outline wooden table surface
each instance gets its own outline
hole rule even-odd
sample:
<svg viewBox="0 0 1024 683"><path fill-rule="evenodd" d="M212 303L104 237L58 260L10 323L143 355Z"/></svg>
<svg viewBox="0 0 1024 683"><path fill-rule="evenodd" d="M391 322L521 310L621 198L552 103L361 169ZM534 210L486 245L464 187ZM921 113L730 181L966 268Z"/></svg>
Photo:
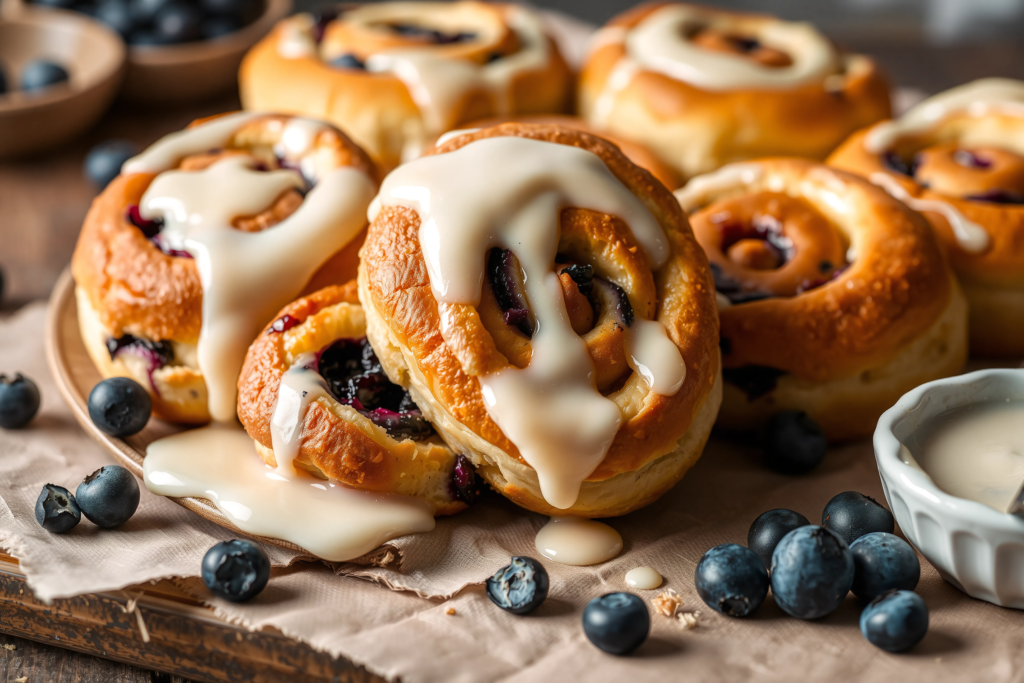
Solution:
<svg viewBox="0 0 1024 683"><path fill-rule="evenodd" d="M236 96L228 95L218 100L175 108L135 109L117 103L99 124L80 139L55 150L21 161L0 163L0 264L7 284L0 308L10 310L24 302L47 297L58 276L70 259L80 225L96 192L82 176L81 165L89 148L101 140L124 137L143 146L201 116L239 108ZM1024 45L991 44L966 47L928 47L909 43L875 42L868 38L854 42L847 39L846 46L875 56L898 84L932 93L983 76L1003 76L1024 79ZM181 683L184 679L0 634L0 683L43 683L73 681L87 683Z"/></svg>

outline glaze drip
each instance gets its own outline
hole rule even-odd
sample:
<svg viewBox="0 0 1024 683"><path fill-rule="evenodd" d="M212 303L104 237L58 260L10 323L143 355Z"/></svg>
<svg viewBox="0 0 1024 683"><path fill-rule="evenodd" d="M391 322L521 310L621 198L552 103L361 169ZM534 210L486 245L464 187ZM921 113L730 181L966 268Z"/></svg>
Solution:
<svg viewBox="0 0 1024 683"><path fill-rule="evenodd" d="M525 369L509 368L479 377L483 399L488 413L537 473L542 493L550 505L563 509L573 506L582 483L602 461L623 419L618 405L595 390L594 367L583 340L571 328L556 268L560 212L565 207L586 208L618 217L628 224L655 269L666 263L670 252L663 230L643 204L621 184L596 155L578 148L517 137L498 137L475 141L453 152L421 158L397 169L386 179L370 210L371 221L383 206L408 206L420 215L420 239L433 293L440 304L443 336L448 306L459 304L479 305L489 249L509 249L517 258L525 275L525 295L536 320L530 364ZM631 366L659 393L677 392L686 375L680 354L660 323L636 320L627 335L627 355Z"/></svg>
<svg viewBox="0 0 1024 683"><path fill-rule="evenodd" d="M316 171L305 164L317 136L327 125L293 118L282 128L278 154L283 158L300 159L301 173L291 170L260 171L250 155L229 156L200 171L166 170L185 156L224 147L241 125L259 115L237 113L168 136L124 166L132 172L159 172L142 198L139 215L148 221L163 221L159 237L170 249L183 251L194 257L203 289L203 321L198 344L198 363L208 387L210 413L215 421L232 421L235 416L236 380L250 342L276 310L296 297L315 271L331 256L351 240L365 224L363 213L373 194L373 185L362 171L346 167L334 169L321 178L296 211L273 228L250 234L231 228L234 217L257 214L288 189L306 190L306 178Z"/></svg>

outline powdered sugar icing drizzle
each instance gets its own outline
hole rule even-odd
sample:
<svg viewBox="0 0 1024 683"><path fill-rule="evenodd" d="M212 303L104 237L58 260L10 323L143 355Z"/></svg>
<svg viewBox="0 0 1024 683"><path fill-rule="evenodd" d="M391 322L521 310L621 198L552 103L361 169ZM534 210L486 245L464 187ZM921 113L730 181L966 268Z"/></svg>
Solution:
<svg viewBox="0 0 1024 683"><path fill-rule="evenodd" d="M147 219L164 219L163 236L173 248L184 250L194 257L203 289L203 321L198 344L198 361L209 391L209 409L214 421L234 421L237 377L250 342L280 307L296 297L315 272L330 256L345 246L365 225L365 209L373 194L373 184L363 172L349 167L334 168L318 180L298 209L279 224L261 232L249 233L231 228L231 219L265 210L284 190L305 188L304 174L289 170L258 171L253 157L242 155L225 158L200 171L165 170L183 157L224 146L242 125L260 115L238 114L218 119L167 137L125 165L126 172L159 172L142 198L139 211ZM287 159L300 162L326 124L295 118L286 123L281 131L282 151Z"/></svg>
<svg viewBox="0 0 1024 683"><path fill-rule="evenodd" d="M578 148L517 137L497 137L475 141L451 153L425 157L400 167L388 177L370 210L371 221L382 206L400 205L414 208L420 215L420 240L434 296L440 302L443 335L448 305L480 303L487 250L497 247L513 250L525 273L527 298L539 324L532 340L532 359L525 369L510 368L479 377L487 412L537 472L542 493L551 506L563 509L573 506L581 484L605 457L622 419L618 405L595 390L593 365L583 340L572 331L554 266L559 237L559 218L562 207L575 206L614 215L627 223L655 269L668 260L671 251L661 227L639 199L623 186L596 155ZM681 356L658 323L646 321L628 338L628 355L657 392L675 393L686 374Z"/></svg>

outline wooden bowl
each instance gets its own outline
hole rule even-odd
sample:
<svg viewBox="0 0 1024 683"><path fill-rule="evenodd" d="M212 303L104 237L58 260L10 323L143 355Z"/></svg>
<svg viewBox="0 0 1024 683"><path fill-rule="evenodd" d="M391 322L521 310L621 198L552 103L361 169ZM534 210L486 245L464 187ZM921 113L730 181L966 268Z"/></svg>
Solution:
<svg viewBox="0 0 1024 683"><path fill-rule="evenodd" d="M12 92L0 95L0 158L20 156L65 142L94 124L106 110L116 95L123 76L126 54L122 39L102 24L83 15L69 11L6 4L0 22L0 60L6 72ZM16 90L18 74L23 64L41 57L62 64L69 72L70 82L29 94Z"/></svg>
<svg viewBox="0 0 1024 683"><path fill-rule="evenodd" d="M290 13L293 0L267 0L262 14L256 21L240 30L220 38L198 42L164 46L130 46L128 52L128 66L122 96L126 101L146 104L181 103L204 100L237 87L237 73L244 54L280 20Z"/></svg>
<svg viewBox="0 0 1024 683"><path fill-rule="evenodd" d="M80 336L74 291L75 285L69 269L65 270L55 286L49 302L48 318L44 339L47 361L58 388L76 420L89 437L97 442L121 465L128 469L139 478L143 477L143 464L147 446L157 439L184 431L185 427L153 418L140 433L124 439L108 436L92 423L88 413L87 398L92 389L102 378L90 359ZM231 530L238 535L299 552L308 557L315 558L314 554L288 541L252 535L238 529L208 499L195 497L175 498L171 497L172 501L214 523ZM379 565L389 562L394 552L385 545L351 561L356 564Z"/></svg>

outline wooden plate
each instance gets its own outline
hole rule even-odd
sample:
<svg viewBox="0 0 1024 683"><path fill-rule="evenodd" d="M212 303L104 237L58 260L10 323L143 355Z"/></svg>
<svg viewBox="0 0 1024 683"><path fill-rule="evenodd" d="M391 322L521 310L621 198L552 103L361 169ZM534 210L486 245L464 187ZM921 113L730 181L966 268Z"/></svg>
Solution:
<svg viewBox="0 0 1024 683"><path fill-rule="evenodd" d="M146 427L139 433L125 439L112 437L99 430L92 422L88 413L87 398L94 385L102 379L88 355L79 332L76 303L74 293L75 285L69 270L65 270L56 284L50 299L47 324L44 339L47 360L59 390L80 425L88 435L100 444L122 465L142 479L143 473L142 466L147 446L157 439L183 431L183 427L152 417ZM207 499L193 497L177 498L171 500L214 523L255 540L300 552L310 557L315 557L313 553L287 541L257 536L241 531ZM377 550L352 562L371 565L377 556L387 554Z"/></svg>

